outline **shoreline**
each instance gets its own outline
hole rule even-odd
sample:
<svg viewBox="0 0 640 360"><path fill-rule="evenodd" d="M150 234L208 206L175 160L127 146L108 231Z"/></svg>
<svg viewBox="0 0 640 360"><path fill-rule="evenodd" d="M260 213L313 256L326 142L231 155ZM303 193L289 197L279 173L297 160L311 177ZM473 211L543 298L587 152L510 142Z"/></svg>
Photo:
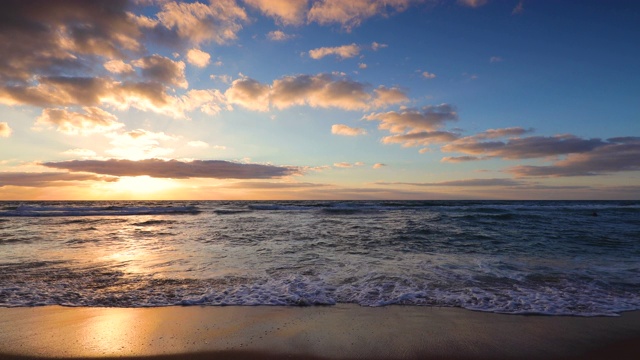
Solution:
<svg viewBox="0 0 640 360"><path fill-rule="evenodd" d="M640 351L640 311L623 312L620 317L589 317L499 314L452 308L412 306L363 307L351 304L340 304L328 307L228 306L223 307L203 306L140 308L104 308L52 306L38 307L0 308L0 359L83 359L92 358L159 359L204 358L255 359L299 358L304 359L480 359L497 358L542 359L599 358L635 359Z"/></svg>

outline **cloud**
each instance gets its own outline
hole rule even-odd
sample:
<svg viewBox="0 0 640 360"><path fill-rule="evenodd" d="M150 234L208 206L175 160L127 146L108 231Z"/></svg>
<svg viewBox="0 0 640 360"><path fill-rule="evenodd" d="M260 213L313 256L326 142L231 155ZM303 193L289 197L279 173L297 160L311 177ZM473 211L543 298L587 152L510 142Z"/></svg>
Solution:
<svg viewBox="0 0 640 360"><path fill-rule="evenodd" d="M506 159L517 159L538 158L575 153L582 153L590 151L607 144L599 139L584 139L571 135L557 135L550 137L544 137L540 136L521 138L513 138L506 141L478 141L478 139L473 137L465 137L446 145L440 149L445 152L458 152L475 156L494 157L498 157Z"/></svg>
<svg viewBox="0 0 640 360"><path fill-rule="evenodd" d="M391 105L403 103L409 101L405 91L397 87L388 88L384 86L380 86L374 90L375 98L372 104L374 108L380 108L385 107Z"/></svg>
<svg viewBox="0 0 640 360"><path fill-rule="evenodd" d="M8 138L12 134L12 130L6 122L0 122L0 137Z"/></svg>
<svg viewBox="0 0 640 360"><path fill-rule="evenodd" d="M486 5L488 2L488 0L458 0L458 4L469 7L476 8Z"/></svg>
<svg viewBox="0 0 640 360"><path fill-rule="evenodd" d="M432 79L436 78L436 75L432 73L427 72L429 71L425 71L421 73L422 77L426 78L427 79Z"/></svg>
<svg viewBox="0 0 640 360"><path fill-rule="evenodd" d="M232 108L228 103L225 95L216 89L210 89L206 90L190 90L184 95L178 98L172 98L173 105L170 107L177 117L181 117L180 114L198 109L202 112L209 115L217 115L223 108L231 112Z"/></svg>
<svg viewBox="0 0 640 360"><path fill-rule="evenodd" d="M308 4L308 0L244 0L245 3L259 10L266 15L275 18L280 23L284 25L299 25L303 23Z"/></svg>
<svg viewBox="0 0 640 360"><path fill-rule="evenodd" d="M269 101L270 87L255 80L250 78L243 78L235 80L230 88L226 90L225 95L229 103L240 105L248 109L256 111L269 111Z"/></svg>
<svg viewBox="0 0 640 360"><path fill-rule="evenodd" d="M386 164L382 163L376 163L371 167L374 169L379 169L387 166Z"/></svg>
<svg viewBox="0 0 640 360"><path fill-rule="evenodd" d="M387 44L379 43L374 41L373 43L372 41L371 49L374 51L378 51L378 50L383 48L387 48L388 46Z"/></svg>
<svg viewBox="0 0 640 360"><path fill-rule="evenodd" d="M334 107L346 110L363 110L374 106L391 105L400 100L404 101L407 97L400 99L400 91L395 88L388 89L383 87L373 94L367 93L367 85L342 77L337 77L331 74L320 74L316 75L306 75L286 76L273 82L271 93L271 102L277 108L282 109L297 105L305 105L324 108Z"/></svg>
<svg viewBox="0 0 640 360"><path fill-rule="evenodd" d="M334 55L342 59L351 58L359 55L361 50L359 46L353 43L349 45L345 45L337 47L323 47L310 50L308 53L311 58L317 60L330 55Z"/></svg>
<svg viewBox="0 0 640 360"><path fill-rule="evenodd" d="M274 81L272 89L272 94L271 98L273 105L280 109L287 108L296 105L302 105L306 104L312 107L336 107L348 110L360 110L366 108L371 97L366 91L364 84L346 79L335 79L332 75L324 74L317 75L307 75L287 76Z"/></svg>
<svg viewBox="0 0 640 360"><path fill-rule="evenodd" d="M221 44L237 39L237 34L242 28L242 23L248 20L247 13L233 0L215 0L206 5L199 2L190 3L169 1L162 4L161 12L157 13L158 22L153 29L155 35L167 42L180 43L185 41L194 44L198 44L211 41Z"/></svg>
<svg viewBox="0 0 640 360"><path fill-rule="evenodd" d="M526 133L532 132L535 130L533 128L525 129L521 127L509 127L511 128L489 129L480 133L471 136L471 138L478 139L491 139L510 136L518 136L522 135Z"/></svg>
<svg viewBox="0 0 640 360"><path fill-rule="evenodd" d="M458 117L454 107L448 104L433 105L426 106L421 109L407 109L400 111L391 111L384 113L372 113L362 118L369 121L380 121L378 128L388 130L393 133L402 133L406 131L432 131L442 126L448 121L456 121Z"/></svg>
<svg viewBox="0 0 640 360"><path fill-rule="evenodd" d="M445 131L422 131L420 132L411 132L406 134L386 136L382 139L382 143L386 144L399 143L404 147L408 147L427 146L431 144L449 142L456 140L459 136L457 134Z"/></svg>
<svg viewBox="0 0 640 360"><path fill-rule="evenodd" d="M177 86L181 88L188 88L188 83L184 74L185 64L181 61L174 61L166 57L155 54L133 61L131 65L141 68L143 77L151 81L155 81L165 84L169 84Z"/></svg>
<svg viewBox="0 0 640 360"><path fill-rule="evenodd" d="M264 182L263 181L257 182L249 182L241 181L243 182L238 182L227 185L222 186L226 188L251 189L294 189L307 188L326 187L331 185L325 184L312 183L304 182Z"/></svg>
<svg viewBox="0 0 640 360"><path fill-rule="evenodd" d="M162 142L179 140L174 136L168 135L163 132L154 132L141 129L137 129L122 133L111 133L106 136L111 139L110 144L114 147L105 151L108 154L120 158L136 160L153 158L168 155L174 152L174 149L163 146Z"/></svg>
<svg viewBox="0 0 640 360"><path fill-rule="evenodd" d="M364 135L367 133L365 129L361 128L355 128L342 124L333 124L331 130L332 134L338 135L349 136L353 136Z"/></svg>
<svg viewBox="0 0 640 360"><path fill-rule="evenodd" d="M522 0L520 0L516 6L514 8L512 12L512 15L518 15L523 13L524 11L524 1Z"/></svg>
<svg viewBox="0 0 640 360"><path fill-rule="evenodd" d="M229 84L232 82L232 77L228 75L210 75L210 79L214 80L218 80L224 83Z"/></svg>
<svg viewBox="0 0 640 360"><path fill-rule="evenodd" d="M339 168L349 168L361 166L363 166L366 164L363 162L356 162L352 164L353 163L345 162L336 162L338 163L334 163L333 166Z"/></svg>
<svg viewBox="0 0 640 360"><path fill-rule="evenodd" d="M308 11L307 17L309 22L316 22L322 25L326 25L334 23L340 24L344 30L349 31L353 28L359 26L365 20L371 17L378 16L387 16L390 11L401 12L407 9L415 0L389 0L385 1L373 0L353 0L349 1L337 0L323 0L314 2L312 8Z"/></svg>
<svg viewBox="0 0 640 360"><path fill-rule="evenodd" d="M170 178L177 179L200 178L235 179L264 179L277 178L299 174L301 170L297 167L238 163L219 160L197 160L189 161L150 159L137 161L109 159L111 160L79 160L56 162L48 162L41 164L50 168L63 169L73 172L87 172L115 176L148 176L156 178Z"/></svg>
<svg viewBox="0 0 640 360"><path fill-rule="evenodd" d="M449 186L472 187L513 186L519 186L524 184L523 182L508 178L492 178L488 179L470 179L436 182L426 182L422 183L406 182L395 182L389 183L381 182L375 183L379 185L400 185L423 186Z"/></svg>
<svg viewBox="0 0 640 360"><path fill-rule="evenodd" d="M366 69L368 67L366 63L359 63L358 66L359 69Z"/></svg>
<svg viewBox="0 0 640 360"><path fill-rule="evenodd" d="M19 85L0 87L0 104L11 105L29 105L43 107L70 106L91 106L110 105L120 110L125 110L131 107L144 111L152 111L179 118L184 116L182 109L176 107L178 99L167 94L167 88L160 82L142 82L118 81L108 78L76 77L59 77L40 77L38 85L28 86Z"/></svg>
<svg viewBox="0 0 640 360"><path fill-rule="evenodd" d="M504 59L498 56L492 56L491 58L490 56L489 62L492 63L502 62L503 60Z"/></svg>
<svg viewBox="0 0 640 360"><path fill-rule="evenodd" d="M94 174L77 174L58 172L43 172L39 173L19 172L0 172L0 187L7 186L32 187L63 186L65 182L73 182L65 185L73 185L74 182L89 181L97 181L114 182L118 180L118 178L106 176L98 176Z"/></svg>
<svg viewBox="0 0 640 360"><path fill-rule="evenodd" d="M12 0L3 2L3 10L0 16L2 27L0 35L0 77L0 82L5 84L9 82L23 85L35 75L49 76L53 74L71 74L90 65L97 57L120 58L127 52L135 53L143 50L139 40L142 35L136 23L132 21L128 12L130 3L123 0L112 0L81 1L61 0L57 1L39 0L26 1Z"/></svg>
<svg viewBox="0 0 640 360"><path fill-rule="evenodd" d="M276 30L268 33L267 34L267 38L272 41L285 41L290 39L294 37L295 36L287 34L280 30Z"/></svg>
<svg viewBox="0 0 640 360"><path fill-rule="evenodd" d="M506 171L520 177L532 176L537 177L587 176L630 171L640 171L640 138L627 137L625 138L613 138L590 149L587 146L576 149L564 159L555 162L551 165L547 166L526 166L522 165L509 168ZM595 145L595 141L588 141L591 146Z"/></svg>
<svg viewBox="0 0 640 360"><path fill-rule="evenodd" d="M93 158L97 156L97 154L95 151L88 149L76 148L74 149L70 149L63 152L61 153L64 155L70 156L76 158L81 157L79 158L86 159Z"/></svg>
<svg viewBox="0 0 640 360"><path fill-rule="evenodd" d="M459 156L455 157L443 157L440 162L451 163L457 163L475 161L487 159L487 158L472 156Z"/></svg>
<svg viewBox="0 0 640 360"><path fill-rule="evenodd" d="M112 73L119 74L129 74L134 72L135 71L133 67L129 64L123 62L123 61L119 59L116 59L108 61L103 65L105 69Z"/></svg>
<svg viewBox="0 0 640 360"><path fill-rule="evenodd" d="M190 64L200 68L206 67L210 63L211 55L197 48L193 48L188 51L186 57L187 55L187 60Z"/></svg>
<svg viewBox="0 0 640 360"><path fill-rule="evenodd" d="M117 121L117 116L96 107L83 107L83 113L69 111L66 109L60 109L48 108L43 110L41 115L36 120L35 128L39 129L47 127L55 126L58 131L68 134L75 135L79 134L83 135L95 133L103 133L116 130L124 126L124 124Z"/></svg>
<svg viewBox="0 0 640 360"><path fill-rule="evenodd" d="M191 147L202 148L208 148L209 146L209 144L205 142L201 141L190 141L186 144Z"/></svg>

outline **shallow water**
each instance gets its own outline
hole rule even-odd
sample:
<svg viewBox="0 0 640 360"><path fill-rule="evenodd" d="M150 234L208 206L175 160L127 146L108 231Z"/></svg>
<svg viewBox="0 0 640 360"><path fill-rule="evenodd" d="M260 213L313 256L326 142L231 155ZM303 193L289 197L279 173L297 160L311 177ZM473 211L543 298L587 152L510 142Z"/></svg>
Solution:
<svg viewBox="0 0 640 360"><path fill-rule="evenodd" d="M254 305L328 305L338 303L354 303L366 306L397 304L432 306L452 306L493 312L562 315L614 315L622 311L640 309L640 203L631 201L426 201L172 202L0 202L0 306L34 306L52 304L75 306Z"/></svg>

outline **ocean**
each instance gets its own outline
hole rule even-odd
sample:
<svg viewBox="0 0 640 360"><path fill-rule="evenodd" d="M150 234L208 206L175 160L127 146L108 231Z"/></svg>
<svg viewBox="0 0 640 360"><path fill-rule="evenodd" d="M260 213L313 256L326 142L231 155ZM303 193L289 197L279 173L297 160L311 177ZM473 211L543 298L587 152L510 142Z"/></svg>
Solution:
<svg viewBox="0 0 640 360"><path fill-rule="evenodd" d="M614 316L625 311L640 310L640 202L636 201L94 201L72 202L0 202L0 307L28 307L48 305L107 307L151 307L181 305L225 306L230 305L326 306L350 302L364 306L400 305L462 308L499 313L589 316Z"/></svg>

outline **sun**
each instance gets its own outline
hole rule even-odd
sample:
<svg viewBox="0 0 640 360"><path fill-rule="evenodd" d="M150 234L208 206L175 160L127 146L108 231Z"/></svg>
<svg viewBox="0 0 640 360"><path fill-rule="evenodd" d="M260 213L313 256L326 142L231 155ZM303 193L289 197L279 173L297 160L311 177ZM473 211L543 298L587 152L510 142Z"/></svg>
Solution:
<svg viewBox="0 0 640 360"><path fill-rule="evenodd" d="M109 189L114 195L121 194L126 194L128 198L143 198L147 199L154 198L161 198L167 196L179 187L179 185L174 179L156 178L151 177L144 175L146 176L126 176L120 177L118 181L114 182L108 184Z"/></svg>

